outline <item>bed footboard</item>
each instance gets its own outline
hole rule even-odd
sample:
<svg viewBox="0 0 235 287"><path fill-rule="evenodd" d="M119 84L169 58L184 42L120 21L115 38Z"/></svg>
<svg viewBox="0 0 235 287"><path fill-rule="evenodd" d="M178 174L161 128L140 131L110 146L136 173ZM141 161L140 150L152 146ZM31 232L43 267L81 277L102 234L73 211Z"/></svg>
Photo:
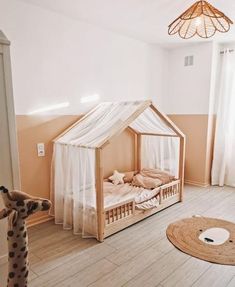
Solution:
<svg viewBox="0 0 235 287"><path fill-rule="evenodd" d="M159 201L159 204L161 204L169 199L170 199L175 196L179 196L180 190L180 180L176 180L174 181L169 183L161 186Z"/></svg>
<svg viewBox="0 0 235 287"><path fill-rule="evenodd" d="M134 198L130 200L111 206L105 209L105 232L104 236L107 237L135 223L172 205L175 203L180 201L180 194L181 190L180 188L181 180L176 180L171 182L160 187L160 192L156 196L160 204L155 208L147 210L139 210L135 208L135 203Z"/></svg>
<svg viewBox="0 0 235 287"><path fill-rule="evenodd" d="M134 215L135 211L135 204L134 197L133 199L125 201L121 203L105 208L105 225L107 225L128 217Z"/></svg>

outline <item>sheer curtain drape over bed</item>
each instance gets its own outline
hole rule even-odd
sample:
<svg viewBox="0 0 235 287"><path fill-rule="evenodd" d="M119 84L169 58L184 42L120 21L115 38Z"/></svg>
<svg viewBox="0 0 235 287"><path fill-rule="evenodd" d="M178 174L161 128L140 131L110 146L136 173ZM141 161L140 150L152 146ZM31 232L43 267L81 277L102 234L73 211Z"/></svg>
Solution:
<svg viewBox="0 0 235 287"><path fill-rule="evenodd" d="M142 145L141 143L142 151L141 156L142 168L155 168L166 171L173 175L177 178L179 178L179 148L180 142L179 138L175 137L153 136L142 136Z"/></svg>
<svg viewBox="0 0 235 287"><path fill-rule="evenodd" d="M54 158L55 170L54 187L56 191L54 195L55 213L55 222L58 224L63 224L64 229L73 229L75 234L82 234L83 237L97 237L96 193L95 186L95 149L90 149L56 143L54 146Z"/></svg>
<svg viewBox="0 0 235 287"><path fill-rule="evenodd" d="M221 67L219 81L219 88L218 103L217 114L216 127L214 148L214 152L212 170L212 184L221 186L226 185L235 186L235 117L235 52L230 52L225 50L221 57Z"/></svg>
<svg viewBox="0 0 235 287"><path fill-rule="evenodd" d="M58 142L72 145L77 146L85 146L91 148L95 148L105 142L111 135L115 134L121 130L123 125L133 113L135 113L141 105L141 102L136 102L132 104L123 102L124 103L104 103L100 105L94 110L90 112L90 114L84 116L84 120L83 120L77 125L60 138L59 138Z"/></svg>

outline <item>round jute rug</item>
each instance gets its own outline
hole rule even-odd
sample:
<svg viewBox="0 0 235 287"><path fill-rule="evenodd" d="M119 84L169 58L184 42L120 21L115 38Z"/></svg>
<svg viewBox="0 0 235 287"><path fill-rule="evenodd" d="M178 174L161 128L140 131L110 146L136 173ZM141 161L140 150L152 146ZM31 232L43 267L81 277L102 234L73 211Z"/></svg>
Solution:
<svg viewBox="0 0 235 287"><path fill-rule="evenodd" d="M183 219L169 225L166 231L167 236L170 242L182 251L190 255L198 258L203 260L215 263L227 265L235 265L235 224L227 221L213 218L201 217L195 217Z"/></svg>

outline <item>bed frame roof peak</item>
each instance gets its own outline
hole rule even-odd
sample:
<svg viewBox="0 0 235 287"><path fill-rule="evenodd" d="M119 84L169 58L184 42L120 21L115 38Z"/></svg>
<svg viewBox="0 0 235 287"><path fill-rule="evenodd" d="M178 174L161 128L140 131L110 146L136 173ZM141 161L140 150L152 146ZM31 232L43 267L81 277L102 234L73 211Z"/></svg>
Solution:
<svg viewBox="0 0 235 287"><path fill-rule="evenodd" d="M75 145L78 146L88 148L102 148L108 144L113 138L117 136L121 133L128 128L132 132L138 135L166 136L172 137L176 137L185 138L184 134L180 130L168 117L157 108L153 105L152 100L146 100L142 101L134 101L112 102L104 102L99 104L62 133L56 138L52 141L56 143L67 144L71 145L69 143L63 142L63 137L69 133L75 128L82 124L86 121L89 121L91 117L101 109L113 105L129 108L130 107L130 112L124 121L120 119L111 128L106 138L93 146L89 145ZM170 132L145 132L136 130L133 124L138 118L141 114L146 113L147 108L150 113L150 111L168 127ZM131 107L136 106L137 108L132 111Z"/></svg>

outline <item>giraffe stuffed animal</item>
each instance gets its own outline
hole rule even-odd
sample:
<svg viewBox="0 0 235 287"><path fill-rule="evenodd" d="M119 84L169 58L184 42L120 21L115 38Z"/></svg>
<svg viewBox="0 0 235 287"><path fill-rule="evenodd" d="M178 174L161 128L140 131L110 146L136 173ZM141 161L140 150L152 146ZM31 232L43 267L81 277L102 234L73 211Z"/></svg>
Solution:
<svg viewBox="0 0 235 287"><path fill-rule="evenodd" d="M7 287L27 287L28 281L29 268L28 263L28 237L26 225L25 221L28 216L38 211L42 211L49 210L51 205L50 201L45 199L32 197L27 194L23 192L17 191L13 191L9 192L5 187L1 186L0 190L5 208L0 211L0 219L8 217L8 231L7 235L8 243L8 280Z"/></svg>

